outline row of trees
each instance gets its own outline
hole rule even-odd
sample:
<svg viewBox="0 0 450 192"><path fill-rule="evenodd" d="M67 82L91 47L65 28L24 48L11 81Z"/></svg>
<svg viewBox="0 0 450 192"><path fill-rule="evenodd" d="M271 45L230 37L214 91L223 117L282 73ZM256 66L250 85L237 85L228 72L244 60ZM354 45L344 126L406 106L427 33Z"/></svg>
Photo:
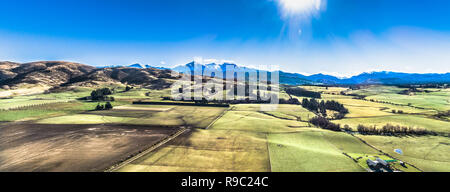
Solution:
<svg viewBox="0 0 450 192"><path fill-rule="evenodd" d="M345 108L344 105L339 103L339 102L332 100L325 101L323 100L319 103L315 98L311 99L304 98L301 103L303 107L307 109L316 113L320 113L323 117L327 117L327 109L330 110L336 111L339 113L334 117L337 119L343 119L348 112L348 109Z"/></svg>
<svg viewBox="0 0 450 192"><path fill-rule="evenodd" d="M32 109L39 110L53 110L66 103L68 103L69 102L65 102L61 101L63 102L55 102L36 104L32 104L21 106L14 107L10 108L6 108L0 109L0 111L13 111L28 110Z"/></svg>
<svg viewBox="0 0 450 192"><path fill-rule="evenodd" d="M369 126L361 125L362 124L358 125L357 129L360 134L369 135L385 135L389 136L404 135L436 135L436 133L431 131L425 130L427 129L409 127L405 126L387 124L385 125L381 128L380 129L375 126Z"/></svg>
<svg viewBox="0 0 450 192"><path fill-rule="evenodd" d="M444 89L449 87L449 85L445 83L438 83L432 84L434 83L428 83L430 84L426 84L410 85L396 85L400 88L444 88Z"/></svg>
<svg viewBox="0 0 450 192"><path fill-rule="evenodd" d="M223 103L230 104L266 104L271 103L271 99L269 97L269 100L263 100L259 98L256 100L251 100L248 98L247 98L240 100L213 100L209 101L204 98L203 98L200 100L195 100L192 96L192 98L185 100L183 99L185 98L181 98L181 101L193 101L196 103L208 104L209 103L214 103L225 104ZM280 99L279 100L279 104L289 104L298 105L302 104L300 102L297 98L291 98L287 100L283 98L282 98ZM174 100L170 97L162 97L163 100Z"/></svg>
<svg viewBox="0 0 450 192"><path fill-rule="evenodd" d="M321 93L312 91L305 90L307 89L300 88L296 87L298 88L286 88L285 90L287 94L294 95L300 97L307 97L316 98L320 99L321 97Z"/></svg>
<svg viewBox="0 0 450 192"><path fill-rule="evenodd" d="M326 118L321 116L316 116L311 119L310 120L309 122L314 125L320 127L324 129L326 129L334 131L341 131L341 129L340 124L337 124L333 123Z"/></svg>

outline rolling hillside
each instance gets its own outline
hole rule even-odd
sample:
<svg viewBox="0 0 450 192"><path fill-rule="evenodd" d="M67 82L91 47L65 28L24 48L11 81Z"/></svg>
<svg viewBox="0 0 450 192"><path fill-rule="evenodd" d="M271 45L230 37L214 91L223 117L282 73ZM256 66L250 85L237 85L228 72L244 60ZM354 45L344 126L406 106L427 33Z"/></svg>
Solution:
<svg viewBox="0 0 450 192"><path fill-rule="evenodd" d="M171 71L152 68L116 67L98 68L91 66L77 63L60 61L43 61L39 62L26 63L22 64L10 62L0 62L0 85L4 89L13 89L25 86L40 86L53 88L71 86L96 86L104 84L125 84L138 85L151 88L160 89L169 87L177 77L171 75Z"/></svg>

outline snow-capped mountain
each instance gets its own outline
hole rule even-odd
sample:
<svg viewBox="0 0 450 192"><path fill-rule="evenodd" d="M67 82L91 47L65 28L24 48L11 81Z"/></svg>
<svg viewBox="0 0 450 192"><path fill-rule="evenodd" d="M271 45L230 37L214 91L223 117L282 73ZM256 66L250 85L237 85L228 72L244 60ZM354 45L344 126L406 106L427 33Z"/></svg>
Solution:
<svg viewBox="0 0 450 192"><path fill-rule="evenodd" d="M306 75L281 71L278 71L281 84L299 85L308 84L335 85L369 84L384 84L388 85L409 84L443 83L450 84L450 73L445 73L441 74L435 73L422 74L416 73L406 73L385 71L375 72L367 72L354 76L346 78L342 78L331 75L323 74L322 73L310 75ZM217 72L220 71L225 78L227 74L227 71L240 72L255 72L259 70L239 65L230 62L214 63L205 63L193 61L183 65L179 65L172 68L161 67L157 67L149 65L144 66L138 63L127 66L127 67L140 68L153 68L167 70L167 69L182 73L190 73L195 75L218 76ZM115 67L122 67L120 66L112 66Z"/></svg>
<svg viewBox="0 0 450 192"><path fill-rule="evenodd" d="M304 75L297 73L292 73L281 71L279 71L280 83L283 84L299 85L306 84L312 84L335 85L339 84L343 85L358 84L384 84L388 85L407 84L445 83L450 83L450 73L439 74L435 73L422 74L416 73L406 73L385 71L377 72L367 72L347 78L341 78L330 75L322 74ZM222 71L225 76L227 69L233 69L236 71L253 72L258 70L256 69L250 68L232 63L225 63L219 64L213 63L205 64L194 61L187 64L175 66L172 70L185 73L190 72L199 75L208 75L208 71Z"/></svg>
<svg viewBox="0 0 450 192"><path fill-rule="evenodd" d="M215 63L203 64L194 61L184 65L179 65L171 69L177 72L183 73L187 73L191 72L191 74L200 75L206 75L210 76L214 71L214 74L219 71L223 72L222 73L223 77L226 77L227 73L227 72L231 71L236 72L254 72L258 71L257 69L249 68L244 66L240 66L236 64L232 63L227 63L217 64Z"/></svg>
<svg viewBox="0 0 450 192"><path fill-rule="evenodd" d="M144 68L141 64L137 63L135 64L130 65L127 67L140 68L142 68L140 69Z"/></svg>

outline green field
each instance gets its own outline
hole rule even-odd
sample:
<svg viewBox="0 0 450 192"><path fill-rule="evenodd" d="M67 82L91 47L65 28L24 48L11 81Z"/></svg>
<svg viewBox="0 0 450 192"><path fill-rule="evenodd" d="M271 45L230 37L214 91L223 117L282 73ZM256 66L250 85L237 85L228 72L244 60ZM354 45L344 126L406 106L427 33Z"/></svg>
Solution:
<svg viewBox="0 0 450 192"><path fill-rule="evenodd" d="M115 123L119 123L141 125L166 126L175 126L188 125L197 128L205 128L218 116L227 108L215 107L204 107L182 106L160 105L152 106L154 105L125 105L112 110L92 111L86 112L82 114L77 114L43 119L37 122L43 124L94 124Z"/></svg>
<svg viewBox="0 0 450 192"><path fill-rule="evenodd" d="M165 146L127 165L118 171L133 172L148 172L182 171L180 172L190 171L199 172L197 171L220 172L236 171L243 172L247 171L256 172L261 172L270 171L269 158L264 134L248 132L207 129L209 130L196 130L180 136Z"/></svg>
<svg viewBox="0 0 450 192"><path fill-rule="evenodd" d="M298 133L280 134L270 134L268 137L270 144L269 146L272 171L279 172L300 172L323 171L327 172L331 171L335 172L346 171L365 171L361 167L356 164L349 158L343 155L341 150L334 143L340 144L343 140L343 146L350 144L349 147L354 150L357 148L364 152L370 152L370 148L365 150L365 145L351 138L351 137L339 140L330 141L327 136L332 133L320 130L312 130Z"/></svg>
<svg viewBox="0 0 450 192"><path fill-rule="evenodd" d="M58 116L69 115L88 112L94 109L98 103L104 104L104 102L98 102L80 101L76 99L89 96L93 88L74 88L67 91L54 93L27 95L21 95L13 97L9 97L0 99L0 121L9 121L43 119L44 118ZM142 99L160 101L162 96L167 96L170 90L167 89L163 90L133 89L127 92L123 92L124 88L120 87L116 87L117 92L111 95L116 98L116 102L111 102L113 106L119 106L129 104L135 100ZM69 124L75 120L71 119L70 116L42 121L49 124L53 120L58 123ZM100 118L95 116L83 115L82 117L86 119L86 123L105 122ZM117 118L113 118L115 122L122 121ZM83 124L82 120L79 124ZM149 92L148 96L145 95Z"/></svg>
<svg viewBox="0 0 450 192"><path fill-rule="evenodd" d="M368 100L372 99L378 101L384 101L404 105L409 105L422 108L443 111L450 110L450 88L444 89L420 89L430 91L429 93L423 92L417 92L411 95L397 94L406 88L400 88L392 86L370 86L370 87L358 90L347 92L350 93L367 96L366 99Z"/></svg>

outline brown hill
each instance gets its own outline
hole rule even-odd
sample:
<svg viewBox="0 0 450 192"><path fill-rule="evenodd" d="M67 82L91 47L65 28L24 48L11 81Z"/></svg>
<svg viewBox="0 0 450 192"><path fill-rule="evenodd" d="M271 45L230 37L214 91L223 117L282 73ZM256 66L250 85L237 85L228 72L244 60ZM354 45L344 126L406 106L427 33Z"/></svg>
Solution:
<svg viewBox="0 0 450 192"><path fill-rule="evenodd" d="M22 64L10 62L0 62L0 86L6 86L13 88L18 88L25 85L36 85L54 88L72 86L98 86L104 84L126 84L139 85L145 87L160 89L169 87L176 77L171 75L171 70L161 70L152 68L142 69L125 67L105 68L98 68L91 66L77 63L60 61L42 61L38 62L26 63Z"/></svg>

